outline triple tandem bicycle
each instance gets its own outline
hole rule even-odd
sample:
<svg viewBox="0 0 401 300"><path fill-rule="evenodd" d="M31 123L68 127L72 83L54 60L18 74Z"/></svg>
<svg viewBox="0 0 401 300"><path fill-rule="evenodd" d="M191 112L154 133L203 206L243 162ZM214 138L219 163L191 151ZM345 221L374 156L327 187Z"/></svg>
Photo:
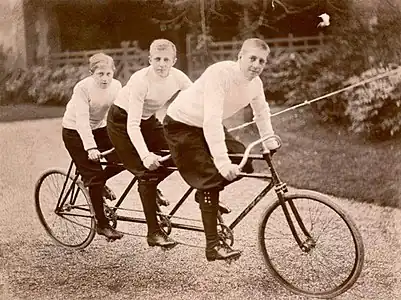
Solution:
<svg viewBox="0 0 401 300"><path fill-rule="evenodd" d="M275 139L281 144L279 137L273 135L263 137L248 145L244 154L233 154L229 157L241 158L240 169L244 166L248 159L265 161L269 167L270 173L241 173L240 177L263 179L267 184L261 191L230 224L224 223L223 215L219 214L218 228L220 241L231 246L235 243L233 230L265 196L273 188L277 197L264 211L258 228L258 242L266 265L271 275L288 290L300 295L321 298L332 298L345 292L356 282L362 270L364 258L364 248L362 238L356 226L350 216L327 196L311 190L299 190L289 192L285 183L281 181L274 165L271 153L251 154L251 149L269 139ZM82 249L90 244L96 234L96 224L93 210L88 192L82 182L78 173L73 171L73 165L71 161L68 171L53 169L45 171L38 180L35 187L35 207L41 224L56 243L67 248ZM174 228L202 232L203 228L195 225L180 223L176 213L194 189L189 188L168 213L164 213L162 208L158 205L158 220L162 229L169 235ZM113 207L105 203L105 212L112 226L116 227L119 221L138 223L146 223L145 219L123 215L121 205L137 180L134 176ZM162 159L167 160L169 154Z"/></svg>

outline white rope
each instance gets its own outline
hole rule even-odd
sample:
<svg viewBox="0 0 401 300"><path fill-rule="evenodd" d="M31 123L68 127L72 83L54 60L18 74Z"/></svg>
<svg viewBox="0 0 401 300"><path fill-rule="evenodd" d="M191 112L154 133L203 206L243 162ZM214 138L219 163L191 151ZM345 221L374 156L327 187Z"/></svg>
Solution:
<svg viewBox="0 0 401 300"><path fill-rule="evenodd" d="M306 100L302 103L296 105L285 109L281 111L272 114L271 117L276 116L284 113L289 111L297 109L301 107L327 98L345 91L361 85L386 77L397 74L397 73L401 72L401 67L397 67L399 68L393 70L382 73L373 77L359 82L348 86L338 90L332 92L318 97L311 100ZM246 127L255 123L255 121L251 121L235 127L228 129L228 132L231 132Z"/></svg>

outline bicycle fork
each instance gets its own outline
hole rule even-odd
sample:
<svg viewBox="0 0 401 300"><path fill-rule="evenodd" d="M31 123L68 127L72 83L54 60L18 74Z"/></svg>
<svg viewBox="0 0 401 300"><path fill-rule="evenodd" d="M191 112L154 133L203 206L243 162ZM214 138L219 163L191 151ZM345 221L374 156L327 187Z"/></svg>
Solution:
<svg viewBox="0 0 401 300"><path fill-rule="evenodd" d="M272 179L275 185L275 191L278 197L279 201L292 234L298 245L303 252L307 253L316 246L316 242L310 234L306 228L298 211L292 199L289 199L286 201L284 196L288 191L286 183L282 182L279 177L274 167L272 162L270 153L264 154L265 159L268 164L270 171L272 175ZM296 223L306 237L306 241L302 241L297 231L292 217L291 216L290 209L295 219Z"/></svg>

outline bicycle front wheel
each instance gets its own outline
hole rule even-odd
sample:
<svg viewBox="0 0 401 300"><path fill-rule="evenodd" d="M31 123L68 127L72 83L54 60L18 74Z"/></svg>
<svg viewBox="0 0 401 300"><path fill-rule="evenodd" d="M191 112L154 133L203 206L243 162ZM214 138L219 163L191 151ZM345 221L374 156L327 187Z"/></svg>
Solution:
<svg viewBox="0 0 401 300"><path fill-rule="evenodd" d="M345 292L353 285L361 273L364 257L364 248L361 236L356 226L349 216L327 196L313 191L301 190L296 193L284 195L284 201L301 242L301 247L296 241L285 216L283 208L278 200L272 204L265 212L259 228L259 244L269 271L280 283L293 292L305 296L311 296L319 298L332 298ZM303 231L292 210L291 205L296 208L300 219L305 226Z"/></svg>
<svg viewBox="0 0 401 300"><path fill-rule="evenodd" d="M60 170L48 170L41 175L35 186L35 205L37 214L41 223L44 227L46 231L56 243L67 248L82 249L88 246L94 238L96 228L93 210L88 193L82 183Z"/></svg>

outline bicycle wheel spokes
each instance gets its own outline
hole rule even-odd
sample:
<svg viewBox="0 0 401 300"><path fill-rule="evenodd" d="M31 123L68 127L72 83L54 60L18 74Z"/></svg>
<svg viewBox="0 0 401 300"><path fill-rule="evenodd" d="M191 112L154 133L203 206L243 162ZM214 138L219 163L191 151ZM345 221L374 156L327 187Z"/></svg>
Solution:
<svg viewBox="0 0 401 300"><path fill-rule="evenodd" d="M44 173L40 178L36 186L35 197L36 210L42 224L49 235L59 244L66 247L81 249L87 246L93 239L95 232L95 224L87 192L81 182L75 182L62 171L55 170L51 170Z"/></svg>
<svg viewBox="0 0 401 300"><path fill-rule="evenodd" d="M310 237L305 234L301 229L288 205L289 210L298 235L303 243L301 248L297 243L290 229L281 206L278 201L267 210L262 221L259 234L260 244L268 267L271 272L281 283L294 292L304 295L311 295L323 298L336 296L344 292L351 287L358 277L361 271L364 253L361 237L353 222L335 205L322 195L308 191L297 195L285 195L285 202L292 200Z"/></svg>

